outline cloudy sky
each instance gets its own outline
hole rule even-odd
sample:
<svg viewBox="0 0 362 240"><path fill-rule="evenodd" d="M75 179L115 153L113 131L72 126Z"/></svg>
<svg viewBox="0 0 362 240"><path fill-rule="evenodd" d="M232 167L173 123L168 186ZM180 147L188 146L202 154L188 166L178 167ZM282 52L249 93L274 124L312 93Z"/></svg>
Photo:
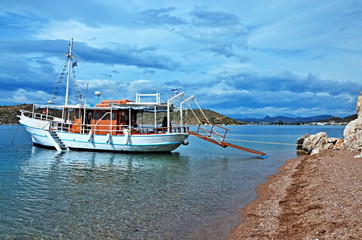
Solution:
<svg viewBox="0 0 362 240"><path fill-rule="evenodd" d="M171 89L179 87L188 95L195 95L201 106L234 117L262 117L266 115L309 116L328 114L342 117L355 114L356 99L362 89L362 1L358 0L258 0L206 0L195 1L137 0L132 1L116 0L77 0L48 1L42 0L0 0L0 105L9 105L25 103L45 103L53 90L56 74L64 63L70 37L74 39L74 52L79 58L76 73L80 90L83 96L88 83L88 103L95 103L97 99L93 92L101 90L103 99L134 99L135 92L152 93L156 90L169 94Z"/></svg>

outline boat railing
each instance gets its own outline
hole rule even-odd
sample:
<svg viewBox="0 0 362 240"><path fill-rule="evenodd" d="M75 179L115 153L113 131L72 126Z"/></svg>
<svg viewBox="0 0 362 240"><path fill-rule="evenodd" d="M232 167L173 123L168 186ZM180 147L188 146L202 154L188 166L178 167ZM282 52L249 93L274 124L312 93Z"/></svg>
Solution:
<svg viewBox="0 0 362 240"><path fill-rule="evenodd" d="M196 133L199 134L204 135L209 138L218 138L222 140L220 141L224 141L226 137L226 135L229 130L229 129L219 125L210 123L210 122L203 120L202 123L199 124ZM217 131L219 131L224 131L221 133Z"/></svg>
<svg viewBox="0 0 362 240"><path fill-rule="evenodd" d="M131 135L145 135L155 134L178 133L189 133L189 127L182 126L166 127L129 127L129 125L112 125L90 124L69 124L61 122L55 121L51 121L51 130L55 130L74 133L87 134L91 131L95 134L100 135L105 135L109 133L111 135L124 135L126 130L131 130L127 132Z"/></svg>
<svg viewBox="0 0 362 240"><path fill-rule="evenodd" d="M26 111L22 110L21 112L24 116L35 119L39 120L48 121L56 121L60 119L60 118L55 117L48 114L34 112L30 111Z"/></svg>
<svg viewBox="0 0 362 240"><path fill-rule="evenodd" d="M50 130L56 130L60 131L69 132L71 129L73 124L65 123L57 121L51 121L50 128Z"/></svg>
<svg viewBox="0 0 362 240"><path fill-rule="evenodd" d="M131 129L129 125L100 125L99 121L95 124L75 124L70 122L65 123L62 119L46 114L29 111L20 111L24 116L35 119L46 121L50 121L50 129L59 131L76 133L87 134L92 130L94 134L105 135L108 133L112 135L124 135L124 129L130 129L130 135L140 134L155 134L178 133L189 133L189 127L182 126L164 127L142 127L131 127Z"/></svg>

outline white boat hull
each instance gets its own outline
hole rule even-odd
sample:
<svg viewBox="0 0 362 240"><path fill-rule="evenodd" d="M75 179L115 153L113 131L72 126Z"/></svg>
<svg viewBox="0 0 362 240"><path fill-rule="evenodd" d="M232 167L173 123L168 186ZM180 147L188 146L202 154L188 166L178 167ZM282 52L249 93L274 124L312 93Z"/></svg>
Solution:
<svg viewBox="0 0 362 240"><path fill-rule="evenodd" d="M142 152L169 152L174 150L182 144L184 144L189 135L188 133L176 133L154 134L120 135L111 136L107 135L94 135L74 133L64 132L65 131L51 130L57 133L57 135L66 146L71 149L76 149L108 151ZM29 118L25 116L21 116L20 122L31 135L33 143L43 146L50 147L54 147L54 140L50 134L49 123L50 122ZM39 126L45 126L42 128Z"/></svg>

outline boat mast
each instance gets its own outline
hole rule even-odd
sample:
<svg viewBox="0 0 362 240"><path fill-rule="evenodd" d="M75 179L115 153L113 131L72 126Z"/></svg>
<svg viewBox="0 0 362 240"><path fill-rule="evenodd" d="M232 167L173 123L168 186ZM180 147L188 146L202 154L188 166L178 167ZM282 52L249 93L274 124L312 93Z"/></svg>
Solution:
<svg viewBox="0 0 362 240"><path fill-rule="evenodd" d="M72 64L72 57L73 59L72 52L73 42L73 38L71 38L71 40L69 44L69 51L66 55L68 58L68 71L67 75L66 90L65 103L66 107L68 105L69 93L70 78L71 74Z"/></svg>

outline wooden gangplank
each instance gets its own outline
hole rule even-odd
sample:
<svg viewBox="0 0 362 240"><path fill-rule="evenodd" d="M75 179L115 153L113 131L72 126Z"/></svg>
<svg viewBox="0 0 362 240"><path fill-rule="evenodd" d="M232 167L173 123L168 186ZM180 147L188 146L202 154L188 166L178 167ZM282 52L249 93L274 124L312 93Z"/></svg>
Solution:
<svg viewBox="0 0 362 240"><path fill-rule="evenodd" d="M220 146L224 148L229 147L230 147L248 152L259 155L264 158L267 158L267 154L254 150L240 146L236 145L223 141L218 142L218 141L215 140L210 138L209 136L202 135L196 132L190 131L189 132L190 134L199 138L210 142Z"/></svg>
<svg viewBox="0 0 362 240"><path fill-rule="evenodd" d="M240 146L236 145L223 141L223 142L219 143L222 145L220 146L227 147L227 146L231 147L241 150L245 151L259 155L260 155L265 158L267 157L267 153L266 155L265 153L254 150Z"/></svg>
<svg viewBox="0 0 362 240"><path fill-rule="evenodd" d="M204 136L192 131L189 131L190 134L197 137L202 139L208 141L217 145L220 145L221 146L219 142L210 138L206 136Z"/></svg>

